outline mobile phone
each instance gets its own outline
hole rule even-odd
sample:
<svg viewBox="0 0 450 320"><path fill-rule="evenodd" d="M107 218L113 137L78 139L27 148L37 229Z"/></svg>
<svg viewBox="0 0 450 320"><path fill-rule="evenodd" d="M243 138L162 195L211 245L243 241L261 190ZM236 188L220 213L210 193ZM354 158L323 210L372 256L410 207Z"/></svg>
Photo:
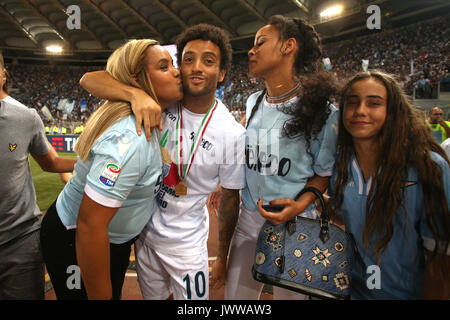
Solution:
<svg viewBox="0 0 450 320"><path fill-rule="evenodd" d="M264 210L271 212L280 212L284 209L284 205L264 205L262 206Z"/></svg>

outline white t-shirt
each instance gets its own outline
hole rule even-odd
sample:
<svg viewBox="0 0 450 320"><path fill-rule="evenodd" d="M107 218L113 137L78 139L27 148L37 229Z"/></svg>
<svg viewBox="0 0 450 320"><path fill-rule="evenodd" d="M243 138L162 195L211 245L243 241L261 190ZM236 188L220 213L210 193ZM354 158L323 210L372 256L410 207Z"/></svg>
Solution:
<svg viewBox="0 0 450 320"><path fill-rule="evenodd" d="M178 104L171 106L163 112L163 132L161 142L163 157L163 181L158 181L157 188L157 199L158 207L141 235L147 245L158 251L175 255L182 255L187 256L196 255L205 251L209 229L209 220L206 205L207 198L217 187L219 183L226 189L242 189L245 185L244 163L245 139L245 129L234 118L222 102L217 99L218 105L205 131L201 142L196 152L190 169L184 182L188 190L186 195L178 197L175 193L175 186L178 180L176 149L177 134L176 133ZM197 131L201 125L205 115L193 113L182 107L183 129L183 156L187 158Z"/></svg>

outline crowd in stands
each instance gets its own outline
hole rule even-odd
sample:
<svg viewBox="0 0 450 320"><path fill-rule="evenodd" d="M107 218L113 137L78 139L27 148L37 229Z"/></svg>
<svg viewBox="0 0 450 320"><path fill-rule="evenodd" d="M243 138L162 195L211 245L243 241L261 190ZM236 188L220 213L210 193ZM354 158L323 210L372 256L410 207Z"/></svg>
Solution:
<svg viewBox="0 0 450 320"><path fill-rule="evenodd" d="M432 19L419 22L398 28L390 29L385 28L380 32L368 36L357 38L341 47L333 43L328 44L324 51L324 56L330 58L333 67L332 71L341 79L344 80L362 69L362 59L369 60L369 68L377 68L398 75L401 82L406 92L411 96L415 88L415 98L420 99L437 98L438 83L440 83L442 91L450 91L450 76L448 71L450 64L450 14ZM413 65L413 72L410 71Z"/></svg>
<svg viewBox="0 0 450 320"><path fill-rule="evenodd" d="M403 85L406 92L411 96L415 91L415 98L420 99L437 98L439 84L441 91L450 91L450 15L443 16L394 29L384 28L381 32L340 43L329 43L324 46L324 57L330 57L332 69L338 79L343 81L358 71L362 71L362 59L369 60L369 69L376 68L398 75L399 79ZM6 66L10 71L15 98L30 107L40 110L43 106L47 106L56 122L64 121L69 122L69 127L74 127L85 120L101 103L101 99L95 98L79 86L79 80L85 72L99 69L103 67L78 67L11 64ZM229 82L220 94L222 99L238 121L245 115L245 103L249 95L263 88L262 81L248 76L247 54L236 54L233 58L233 66ZM75 106L71 114L67 117L56 108L59 98L66 98L70 101L75 101ZM80 112L80 103L82 99L86 101L87 112ZM45 119L42 112L38 112Z"/></svg>
<svg viewBox="0 0 450 320"><path fill-rule="evenodd" d="M85 72L101 69L104 67L72 67L57 65L52 66L46 65L14 64L6 65L12 77L12 89L11 93L15 99L30 107L35 108L39 113L46 124L64 126L71 128L75 128L78 124L84 122L89 115L100 105L102 100L91 95L79 86L79 80ZM57 108L59 99L66 99L70 102L74 102L74 107L71 113L66 116L65 113ZM45 106L48 108L53 118L52 123L49 123L41 110ZM80 106L80 101L86 101L86 111L81 113Z"/></svg>

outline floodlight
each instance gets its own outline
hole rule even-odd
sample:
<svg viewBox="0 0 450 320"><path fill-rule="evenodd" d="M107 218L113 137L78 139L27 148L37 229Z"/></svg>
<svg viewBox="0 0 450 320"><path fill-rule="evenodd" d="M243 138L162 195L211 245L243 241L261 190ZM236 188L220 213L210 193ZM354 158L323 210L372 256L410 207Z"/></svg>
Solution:
<svg viewBox="0 0 450 320"><path fill-rule="evenodd" d="M343 9L342 5L335 5L337 6L330 7L320 13L320 16L323 17L329 17L339 15L341 12L342 14Z"/></svg>
<svg viewBox="0 0 450 320"><path fill-rule="evenodd" d="M50 45L46 47L46 51L50 53L62 53L63 50L61 46L57 45Z"/></svg>

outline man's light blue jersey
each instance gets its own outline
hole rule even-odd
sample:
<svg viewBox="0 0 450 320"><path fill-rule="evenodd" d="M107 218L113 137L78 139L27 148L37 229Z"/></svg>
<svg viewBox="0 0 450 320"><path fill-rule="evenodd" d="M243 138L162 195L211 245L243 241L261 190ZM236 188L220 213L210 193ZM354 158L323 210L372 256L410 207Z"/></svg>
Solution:
<svg viewBox="0 0 450 320"><path fill-rule="evenodd" d="M257 210L257 202L260 197L266 203L278 198L289 198L293 199L304 186L309 178L316 174L320 176L331 176L335 159L337 131L338 110L330 104L330 114L325 124L316 139L311 138L310 156L307 151L306 141L303 136L287 137L283 134L283 128L293 117L278 110L285 105L293 105L300 99L296 97L280 105L266 102L264 98L260 106L253 117L247 129L246 142L246 186L242 193L243 202L246 208L252 211ZM258 97L262 93L258 92L248 97L246 114L249 117ZM313 209L315 205L311 204L305 211Z"/></svg>
<svg viewBox="0 0 450 320"><path fill-rule="evenodd" d="M366 266L366 271L360 264L355 263L352 278L351 298L356 299L421 299L422 283L425 268L424 249L433 251L435 246L434 238L426 223L426 214L424 204L422 186L418 178L417 170L408 166L407 177L404 181L404 202L407 213L406 219L402 209L398 210L393 221L394 231L392 238L383 254L379 265L380 277L380 288L376 290L373 286L377 280L374 278L375 268L368 268L377 265L377 259L373 252L372 247L376 242L369 243L369 250L364 250L363 239L363 233L366 216L366 207L367 199L372 183L372 177L365 181L357 160L354 155L348 167L349 178L344 191L344 200L340 212L343 218L347 232L353 233L358 250ZM442 169L442 179L448 204L450 204L450 172L449 167L445 160L436 153L432 153L431 157ZM334 184L337 172L334 171L330 189L330 196L334 193Z"/></svg>
<svg viewBox="0 0 450 320"><path fill-rule="evenodd" d="M58 197L56 206L59 217L67 229L76 228L78 213L84 192L94 201L104 206L119 208L109 225L109 232L110 242L118 244L127 242L140 233L149 219L153 211L156 184L160 181L162 169L162 161L157 132L153 132L151 141L147 142L145 135L138 136L136 132L134 115L130 115L111 126L93 145L88 159L84 164L79 158L76 164L73 176Z"/></svg>

